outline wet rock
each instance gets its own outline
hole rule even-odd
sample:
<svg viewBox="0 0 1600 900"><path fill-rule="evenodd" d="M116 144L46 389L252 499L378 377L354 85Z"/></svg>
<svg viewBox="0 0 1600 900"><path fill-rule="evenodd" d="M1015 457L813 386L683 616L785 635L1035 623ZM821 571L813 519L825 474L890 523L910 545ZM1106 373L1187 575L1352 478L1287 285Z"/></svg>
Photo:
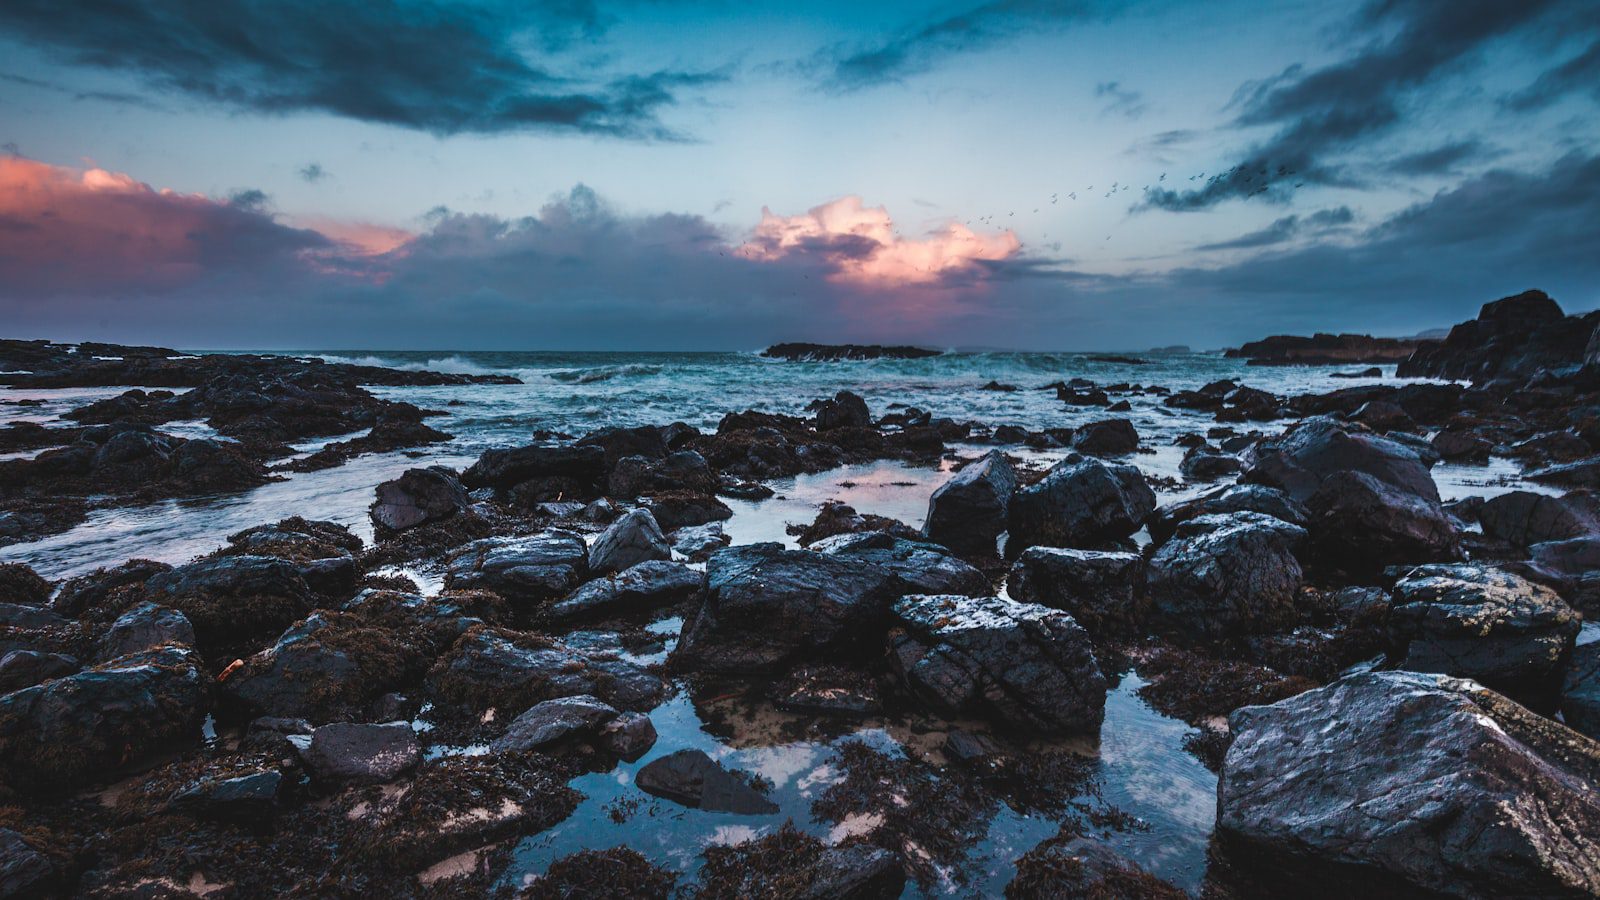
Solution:
<svg viewBox="0 0 1600 900"><path fill-rule="evenodd" d="M351 613L323 611L314 614L285 631L272 646L252 656L222 682L222 693L233 703L259 715L324 722L350 717L358 718L383 694L420 675L427 662L422 648L387 629L375 627L362 617Z"/></svg>
<svg viewBox="0 0 1600 900"><path fill-rule="evenodd" d="M603 749L626 761L636 761L656 743L657 733L649 716L639 712L622 712L602 727L597 741Z"/></svg>
<svg viewBox="0 0 1600 900"><path fill-rule="evenodd" d="M519 485L542 480L572 484L584 496L593 496L606 476L606 451L602 446L531 446L486 451L459 479L468 490L490 488L503 497Z"/></svg>
<svg viewBox="0 0 1600 900"><path fill-rule="evenodd" d="M115 567L98 569L86 575L75 577L65 582L51 605L52 609L65 616L76 617L92 612L93 617L102 621L108 621L120 613L125 604L120 605L112 598L131 589L141 586L153 576L171 569L169 565L148 560L133 559Z"/></svg>
<svg viewBox="0 0 1600 900"><path fill-rule="evenodd" d="M1388 565L1447 561L1459 558L1458 536L1453 522L1436 499L1408 493L1365 473L1346 469L1328 476L1306 502L1311 514L1310 529L1319 559L1345 571L1360 574L1375 574Z"/></svg>
<svg viewBox="0 0 1600 900"><path fill-rule="evenodd" d="M1015 472L1002 453L994 450L979 460L969 464L934 491L930 499L923 536L963 554L986 556L996 553L998 536L1006 530L1010 499L1017 485Z"/></svg>
<svg viewBox="0 0 1600 900"><path fill-rule="evenodd" d="M888 900L900 897L904 890L905 872L899 857L890 850L860 844L827 848L819 856L815 865L815 874L805 892L800 896L805 900Z"/></svg>
<svg viewBox="0 0 1600 900"><path fill-rule="evenodd" d="M1561 430L1544 433L1515 444L1510 448L1511 454L1529 466L1537 466L1577 460L1590 456L1594 449L1586 440L1570 431Z"/></svg>
<svg viewBox="0 0 1600 900"><path fill-rule="evenodd" d="M406 721L380 724L334 723L315 728L306 747L300 751L301 759L316 780L335 784L380 784L388 782L413 769L421 762L421 751L414 731Z"/></svg>
<svg viewBox="0 0 1600 900"><path fill-rule="evenodd" d="M145 583L146 596L157 604L179 610L193 625L199 649L214 661L223 662L245 649L252 651L311 610L316 597L295 565L280 559L255 556L231 556L205 559L156 574Z"/></svg>
<svg viewBox="0 0 1600 900"><path fill-rule="evenodd" d="M805 665L794 670L773 688L773 702L781 709L795 713L859 718L877 713L881 708L877 686L871 677L860 671L829 665Z"/></svg>
<svg viewBox="0 0 1600 900"><path fill-rule="evenodd" d="M59 629L70 625L68 620L47 609L26 605L0 603L0 628L8 628L28 630L40 630Z"/></svg>
<svg viewBox="0 0 1600 900"><path fill-rule="evenodd" d="M1182 900L1188 895L1173 885L1155 877L1105 845L1081 836L1064 840L1060 837L1047 840L1018 860L1016 874L1006 888L1005 895L1009 900L1049 900L1066 897L1114 900Z"/></svg>
<svg viewBox="0 0 1600 900"><path fill-rule="evenodd" d="M285 778L279 770L265 770L231 777L205 778L173 795L171 806L205 817L249 824L259 822L273 815L286 788Z"/></svg>
<svg viewBox="0 0 1600 900"><path fill-rule="evenodd" d="M43 606L47 604L54 589L52 584L41 577L31 567L18 563L0 563L0 602L31 606Z"/></svg>
<svg viewBox="0 0 1600 900"><path fill-rule="evenodd" d="M707 592L699 609L687 619L672 660L681 667L712 672L771 672L795 660L841 655L875 644L885 625L889 603L900 594L900 579L870 563L842 556L787 550L775 542L734 547L714 554L707 564Z"/></svg>
<svg viewBox="0 0 1600 900"><path fill-rule="evenodd" d="M198 740L200 723L208 707L208 691L196 654L188 649L170 647L126 657L0 697L0 758L12 787L29 792L82 785L114 773L131 760Z"/></svg>
<svg viewBox="0 0 1600 900"><path fill-rule="evenodd" d="M370 508L369 512L378 534L395 533L458 516L472 515L470 500L464 487L451 470L441 467L432 467L424 469L409 469L397 479L381 483L376 489L377 498Z"/></svg>
<svg viewBox="0 0 1600 900"><path fill-rule="evenodd" d="M497 752L542 750L566 740L591 736L619 714L616 709L590 695L576 695L543 701L532 706L514 719L503 735L492 742L491 749Z"/></svg>
<svg viewBox="0 0 1600 900"><path fill-rule="evenodd" d="M1454 326L1444 341L1424 343L1396 371L1401 378L1420 376L1484 382L1495 378L1526 377L1540 371L1582 364L1587 344L1595 327L1594 316L1565 316L1558 304L1542 291L1532 290L1483 305L1478 318Z"/></svg>
<svg viewBox="0 0 1600 900"><path fill-rule="evenodd" d="M1559 498L1526 491L1512 491L1486 500L1478 515L1485 535L1504 540L1516 547L1525 547L1550 541L1558 541L1600 534L1600 498L1586 491L1576 491Z"/></svg>
<svg viewBox="0 0 1600 900"><path fill-rule="evenodd" d="M720 522L711 522L703 525L683 527L676 530L667 535L674 551L693 561L703 561L716 551L728 545L732 538L724 532Z"/></svg>
<svg viewBox="0 0 1600 900"><path fill-rule="evenodd" d="M1160 507L1146 522L1154 543L1160 544L1168 540L1181 523L1203 515L1248 512L1262 513L1293 525L1305 527L1310 523L1310 513L1302 504L1277 489L1255 484L1239 484L1217 489L1189 500Z"/></svg>
<svg viewBox="0 0 1600 900"><path fill-rule="evenodd" d="M807 408L815 411L814 422L818 431L826 431L839 428L852 427L867 427L871 425L871 416L865 401L859 396L849 391L839 391L832 400L815 401Z"/></svg>
<svg viewBox="0 0 1600 900"><path fill-rule="evenodd" d="M1564 682L1561 709L1562 718L1568 726L1592 738L1600 741L1600 641L1576 646L1571 656L1570 663Z"/></svg>
<svg viewBox="0 0 1600 900"><path fill-rule="evenodd" d="M711 494L686 491L674 491L653 494L644 499L645 504L662 530L671 531L728 519L732 517L732 510Z"/></svg>
<svg viewBox="0 0 1600 900"><path fill-rule="evenodd" d="M589 552L589 567L591 571L601 574L618 572L648 560L671 560L671 549L650 510L637 509L626 513L604 531L595 541Z"/></svg>
<svg viewBox="0 0 1600 900"><path fill-rule="evenodd" d="M1397 404L1384 400L1374 400L1362 405L1351 415L1351 419L1379 432L1396 431L1416 431L1417 426L1414 420Z"/></svg>
<svg viewBox="0 0 1600 900"><path fill-rule="evenodd" d="M641 668L604 651L585 652L543 636L481 626L469 630L435 664L427 676L427 686L439 710L447 715L478 716L492 709L499 718L516 715L544 699L591 694L619 709L647 710L659 703L665 689L660 679Z"/></svg>
<svg viewBox="0 0 1600 900"><path fill-rule="evenodd" d="M1066 611L1095 638L1134 637L1142 634L1147 618L1147 603L1143 589L1145 575L1143 558L1137 553L1033 547L1023 553L1011 570L1008 590L1013 599Z"/></svg>
<svg viewBox="0 0 1600 900"><path fill-rule="evenodd" d="M195 643L195 632L190 622L181 612L147 602L134 607L114 621L99 644L98 659L106 660L171 644L191 646Z"/></svg>
<svg viewBox="0 0 1600 900"><path fill-rule="evenodd" d="M638 613L672 605L693 596L704 587L705 575L680 563L661 560L647 560L611 575L589 581L567 598L548 607L548 615L557 622Z"/></svg>
<svg viewBox="0 0 1600 900"><path fill-rule="evenodd" d="M1556 689L1582 620L1554 591L1505 571L1474 564L1418 566L1396 583L1389 621L1395 656L1406 669L1471 678L1530 703L1549 705L1549 695Z"/></svg>
<svg viewBox="0 0 1600 900"><path fill-rule="evenodd" d="M1108 465L1097 460L1070 457L1053 466L1040 482L1018 491L1011 500L1008 517L1007 553L1015 555L1033 545L1080 547L1094 547L1127 537L1137 531L1155 507L1155 495L1136 466Z"/></svg>
<svg viewBox="0 0 1600 900"><path fill-rule="evenodd" d="M1592 456L1574 461L1552 465L1529 472L1525 476L1528 480L1577 488L1600 488L1600 456Z"/></svg>
<svg viewBox="0 0 1600 900"><path fill-rule="evenodd" d="M780 808L752 786L748 778L724 768L700 750L684 749L656 759L639 770L636 777L636 784L643 791L690 807L712 812L725 812L748 815L777 813Z"/></svg>
<svg viewBox="0 0 1600 900"><path fill-rule="evenodd" d="M1148 584L1153 624L1165 632L1200 639L1218 639L1277 630L1292 625L1297 617L1295 602L1304 575L1295 553L1306 538L1306 530L1258 512L1203 515L1179 525L1174 536L1149 561Z"/></svg>
<svg viewBox="0 0 1600 900"><path fill-rule="evenodd" d="M345 526L331 521L309 520L296 516L273 523L243 530L228 537L229 545L218 555L247 555L276 557L303 565L315 561L350 557L362 550L363 542Z"/></svg>
<svg viewBox="0 0 1600 900"><path fill-rule="evenodd" d="M81 668L77 659L63 654L20 649L7 652L0 656L0 695L30 687L51 679L73 674Z"/></svg>
<svg viewBox="0 0 1600 900"><path fill-rule="evenodd" d="M50 858L36 849L18 832L9 828L0 828L0 897L7 900L49 896L55 886L58 876L57 868Z"/></svg>
<svg viewBox="0 0 1600 900"><path fill-rule="evenodd" d="M838 537L863 533L882 532L905 538L919 538L919 533L898 520L872 514L859 514L853 507L838 501L825 501L811 524L805 526L789 525L786 529L787 533L794 535L801 546L820 549L821 543Z"/></svg>
<svg viewBox="0 0 1600 900"><path fill-rule="evenodd" d="M1242 477L1243 481L1279 488L1299 502L1306 502L1324 480L1339 472L1349 470L1364 473L1399 490L1438 503L1439 495L1427 464L1417 450L1391 439L1351 428L1327 416L1316 416L1297 423L1277 438L1264 441L1255 448L1253 462Z"/></svg>
<svg viewBox="0 0 1600 900"><path fill-rule="evenodd" d="M946 547L917 540L911 540L878 531L858 534L841 535L813 545L813 549L831 555L862 561L892 574L899 580L901 593L944 593L980 596L992 594L994 589L986 576L973 566L947 552Z"/></svg>
<svg viewBox="0 0 1600 900"><path fill-rule="evenodd" d="M1215 480L1240 472L1243 463L1237 457L1220 451L1208 445L1201 445L1187 450L1180 463L1180 471L1185 478L1192 480Z"/></svg>
<svg viewBox="0 0 1600 900"><path fill-rule="evenodd" d="M1433 448L1445 460L1483 463L1487 461L1495 446L1493 442L1470 431L1461 429L1447 428L1435 435L1431 442Z"/></svg>
<svg viewBox="0 0 1600 900"><path fill-rule="evenodd" d="M645 493L684 491L705 494L714 493L719 487L719 480L702 455L692 450L682 450L658 459L642 456L623 457L611 470L608 485L608 494L613 497L630 499Z"/></svg>
<svg viewBox="0 0 1600 900"><path fill-rule="evenodd" d="M307 741L315 727L307 720L275 717L261 717L250 721L240 744L241 750L265 753L280 759L285 759L297 756L296 744L290 738L304 737ZM304 744L304 739L298 743Z"/></svg>
<svg viewBox="0 0 1600 900"><path fill-rule="evenodd" d="M552 529L529 536L508 538L496 537L475 541L452 553L446 561L446 586L452 589L482 589L501 594L514 604L533 604L564 595L579 583L588 571L589 551L581 536L565 530Z"/></svg>
<svg viewBox="0 0 1600 900"><path fill-rule="evenodd" d="M1275 704L1238 710L1229 720L1234 739L1227 753L1218 792L1218 827L1223 835L1288 866L1314 862L1346 867L1344 878L1364 873L1392 887L1462 896L1580 896L1600 893L1600 801L1590 786L1600 774L1600 746L1471 682L1434 674L1383 672L1355 676Z"/></svg>
<svg viewBox="0 0 1600 900"><path fill-rule="evenodd" d="M1110 419L1087 423L1075 430L1072 442L1073 449L1086 454L1098 456L1124 455L1133 453L1138 447L1138 433L1128 419Z"/></svg>
<svg viewBox="0 0 1600 900"><path fill-rule="evenodd" d="M893 613L898 629L890 637L894 667L911 691L944 714L977 714L1025 732L1076 733L1098 730L1103 714L1107 684L1096 663L1088 635L1068 614L1034 604L1017 603L995 598L948 596L910 596L895 603Z"/></svg>

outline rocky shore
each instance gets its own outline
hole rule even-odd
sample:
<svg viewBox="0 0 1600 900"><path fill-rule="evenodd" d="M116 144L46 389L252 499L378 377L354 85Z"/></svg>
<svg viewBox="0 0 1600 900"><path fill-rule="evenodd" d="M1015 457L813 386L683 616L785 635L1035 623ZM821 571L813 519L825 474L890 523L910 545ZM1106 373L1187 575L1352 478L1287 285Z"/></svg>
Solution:
<svg viewBox="0 0 1600 900"><path fill-rule="evenodd" d="M908 408L874 410L849 390L816 400L805 417L731 410L712 431L674 422L490 449L465 468L417 467L372 488L371 543L311 511L232 534L218 550L177 566L133 558L54 584L20 563L0 567L0 897L690 897L875 898L964 892L953 875L1003 807L1050 823L1056 834L1018 849L1006 897L1177 897L1183 892L1111 845L1142 823L1094 793L1093 756L1113 692L1131 679L1148 706L1193 727L1184 744L1219 780L1204 896L1600 897L1600 642L1581 638L1600 591L1600 355L1590 350L1594 317L1565 317L1547 296L1527 294L1490 304L1439 344L1418 346L1403 369L1472 380L1374 385L1286 397L1225 380L1192 390L1069 379L1043 386L1064 404L1106 411L1083 427L1040 429L956 421ZM449 440L417 406L376 397L364 386L505 380L254 356L189 356L156 348L1 342L0 367L17 386L129 386L128 392L75 409L63 425L6 427L2 449L39 454L0 462L0 540L13 542L68 527L92 508L241 490L368 453ZM583 779L643 760L633 779L661 829L687 809L739 818L780 809L764 777L659 731L661 712L681 700L725 741L740 720L773 714L797 734L844 734L864 723L910 737L893 753L866 739L844 741L808 808L827 840L794 823L702 850L689 869L640 847L589 846L513 878L520 840L555 830L584 803ZM785 544L729 542L730 502L762 502L771 480L882 459L951 467L921 527L831 503ZM1133 395L1216 421L1182 437L1184 478L1215 487L1163 505L1141 463L1148 440L1116 410ZM1431 471L1441 460L1478 461L1513 458L1533 481L1561 488L1444 503ZM179 437L161 427L198 418L227 440ZM290 461L292 441L360 434Z"/></svg>

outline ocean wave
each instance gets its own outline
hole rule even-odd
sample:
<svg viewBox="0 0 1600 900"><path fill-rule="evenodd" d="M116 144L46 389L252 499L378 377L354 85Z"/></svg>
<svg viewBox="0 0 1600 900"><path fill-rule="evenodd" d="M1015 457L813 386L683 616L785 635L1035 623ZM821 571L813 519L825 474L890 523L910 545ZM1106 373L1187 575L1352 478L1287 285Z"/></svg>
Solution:
<svg viewBox="0 0 1600 900"><path fill-rule="evenodd" d="M430 371L448 374L473 375L498 374L502 371L480 365L456 355L427 359L420 361L399 360L370 354L357 357L342 356L333 354L321 354L316 357L330 364L345 364L363 366L374 366L406 371Z"/></svg>
<svg viewBox="0 0 1600 900"><path fill-rule="evenodd" d="M587 384L606 381L616 378L646 377L659 374L663 371L662 366L641 364L622 365L583 369L566 370L548 373L549 378L566 383Z"/></svg>

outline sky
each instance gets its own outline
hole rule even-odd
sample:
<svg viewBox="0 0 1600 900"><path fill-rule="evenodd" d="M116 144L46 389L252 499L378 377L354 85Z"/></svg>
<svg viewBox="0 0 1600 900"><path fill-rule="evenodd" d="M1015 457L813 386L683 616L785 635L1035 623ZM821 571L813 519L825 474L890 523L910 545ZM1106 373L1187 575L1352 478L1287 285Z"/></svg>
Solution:
<svg viewBox="0 0 1600 900"><path fill-rule="evenodd" d="M406 0L8 0L0 6L0 325L3 336L150 343L187 348L534 349L754 349L783 339L1036 350L1131 350L1175 344L1214 349L1276 333L1325 331L1407 335L1469 319L1483 302L1534 287L1574 312L1600 307L1600 4L1589 0L1393 0L1301 2L1106 0L745 4L651 0L438 3Z"/></svg>

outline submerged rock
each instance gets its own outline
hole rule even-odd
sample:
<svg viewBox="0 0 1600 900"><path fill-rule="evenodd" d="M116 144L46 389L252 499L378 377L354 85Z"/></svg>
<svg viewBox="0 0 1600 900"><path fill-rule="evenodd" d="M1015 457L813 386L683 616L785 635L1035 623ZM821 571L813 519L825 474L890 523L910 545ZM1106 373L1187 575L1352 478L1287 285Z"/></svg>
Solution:
<svg viewBox="0 0 1600 900"><path fill-rule="evenodd" d="M1108 465L1097 460L1070 457L1053 466L1041 481L1015 493L1009 508L1008 554L1015 555L1030 546L1041 545L1091 548L1132 535L1155 508L1155 497L1138 468L1130 465Z"/></svg>
<svg viewBox="0 0 1600 900"><path fill-rule="evenodd" d="M992 451L980 460L969 464L934 491L930 499L923 534L927 539L944 545L959 553L986 556L995 554L999 535L1006 530L1009 505L1017 484L1015 472L1001 451Z"/></svg>
<svg viewBox="0 0 1600 900"><path fill-rule="evenodd" d="M754 787L748 777L725 769L700 750L684 749L654 760L639 770L636 776L636 784L643 791L690 807L712 812L726 812L738 814L769 814L779 812L779 807Z"/></svg>
<svg viewBox="0 0 1600 900"><path fill-rule="evenodd" d="M1229 719L1233 736L1218 787L1218 830L1286 866L1307 863L1336 864L1394 885L1461 896L1586 896L1600 893L1600 800L1592 786L1600 776L1600 746L1473 683L1435 674L1388 672L1354 676L1272 705L1242 708Z"/></svg>
<svg viewBox="0 0 1600 900"><path fill-rule="evenodd" d="M888 604L900 594L898 577L870 563L838 555L787 550L775 542L734 547L714 554L707 565L707 592L699 609L686 620L673 658L678 665L696 670L719 672L771 672L797 660L844 655L876 644L886 624Z"/></svg>
<svg viewBox="0 0 1600 900"><path fill-rule="evenodd" d="M898 630L891 637L892 662L911 691L945 714L978 714L1018 730L1062 734L1097 730L1103 716L1107 684L1096 663L1088 634L1066 613L1036 605L991 598L916 595L897 601L893 611Z"/></svg>

